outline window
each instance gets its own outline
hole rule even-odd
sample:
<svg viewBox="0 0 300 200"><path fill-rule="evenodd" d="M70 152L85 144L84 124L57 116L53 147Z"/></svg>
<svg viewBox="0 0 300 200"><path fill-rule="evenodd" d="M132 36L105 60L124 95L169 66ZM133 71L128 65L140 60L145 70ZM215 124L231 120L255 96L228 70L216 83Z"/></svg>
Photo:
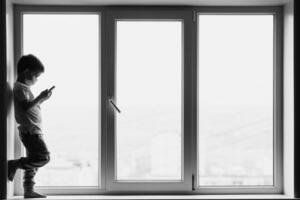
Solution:
<svg viewBox="0 0 300 200"><path fill-rule="evenodd" d="M280 193L282 189L282 85L280 40L281 36L280 7L259 7L245 8L239 7L209 8L205 7L175 8L109 8L97 7L73 8L29 7L17 6L16 28L22 30L17 37L21 43L17 55L31 53L40 57L47 69L34 89L35 93L56 84L52 99L43 106L44 128L45 136L51 150L52 160L47 166L41 169L37 178L38 189L50 194L84 194L139 193L148 194L179 193L183 194L222 193ZM59 174L61 179L53 178L53 174Z"/></svg>
<svg viewBox="0 0 300 200"><path fill-rule="evenodd" d="M21 15L23 27L22 34L22 54L33 54L40 58L45 66L45 72L39 79L38 84L34 85L32 89L34 94L37 95L43 90L55 85L52 98L42 105L43 128L44 136L51 154L51 163L40 169L35 178L37 187L42 188L61 188L74 187L97 188L101 187L101 158L100 149L101 145L100 128L100 105L99 101L100 97L100 70L99 66L100 56L100 37L99 33L100 25L100 13L42 13L26 12Z"/></svg>
<svg viewBox="0 0 300 200"><path fill-rule="evenodd" d="M35 14L25 13L23 16L23 54L33 54L40 58L45 66L45 73L40 77L40 81L33 87L33 92L37 95L43 90L49 88L53 85L57 85L50 101L45 102L42 107L43 116L43 129L45 138L51 152L51 163L40 169L37 175L37 186L98 186L98 153L99 99L99 20L99 15L95 14Z"/></svg>
<svg viewBox="0 0 300 200"><path fill-rule="evenodd" d="M265 185L273 185L273 69L273 15L212 15L200 14L198 16L199 36L198 45L199 49L198 56L199 98L198 102L199 108L199 116L198 120L199 134L198 140L199 144L199 186Z"/></svg>
<svg viewBox="0 0 300 200"><path fill-rule="evenodd" d="M282 78L280 74L280 51L275 48L280 46L280 18L272 12L266 12L261 10L256 13L234 11L226 9L200 9L197 17L198 23L198 50L197 54L198 66L198 116L197 120L198 124L197 138L198 146L198 186L200 191L212 193L216 190L229 193L233 191L246 192L252 191L265 193L272 188L279 192L281 186L282 154L281 150L282 146L281 137L282 133L281 98L281 90Z"/></svg>
<svg viewBox="0 0 300 200"><path fill-rule="evenodd" d="M191 187L191 178L188 174L191 166L188 153L190 146L190 136L185 129L188 127L185 118L184 110L188 109L183 97L183 92L188 83L183 77L188 61L188 54L185 53L189 46L187 35L188 13L184 11L160 11L152 10L139 13L118 9L113 12L109 13L107 19L110 25L108 30L109 34L107 46L112 48L107 57L110 66L108 72L109 77L108 88L108 96L120 109L122 113L118 113L110 103L107 117L108 143L108 165L111 166L107 172L107 185L109 190L121 192L127 191L150 192L157 191L162 192L185 191Z"/></svg>
<svg viewBox="0 0 300 200"><path fill-rule="evenodd" d="M117 32L116 45L117 50L116 55L116 86L117 102L123 113L117 114L116 121L116 142L115 146L116 152L116 172L117 180L173 180L178 181L182 179L183 141L181 126L181 80L182 58L182 21L142 21L117 21L116 32Z"/></svg>

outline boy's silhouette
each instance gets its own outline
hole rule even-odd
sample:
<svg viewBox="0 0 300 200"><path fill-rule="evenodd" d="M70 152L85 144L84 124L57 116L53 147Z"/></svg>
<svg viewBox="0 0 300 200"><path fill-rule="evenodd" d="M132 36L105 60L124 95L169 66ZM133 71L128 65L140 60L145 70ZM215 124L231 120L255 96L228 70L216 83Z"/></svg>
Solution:
<svg viewBox="0 0 300 200"><path fill-rule="evenodd" d="M8 161L8 180L13 181L17 169L25 169L23 186L24 188L24 198L43 198L47 196L39 194L34 191L34 177L38 168L43 166L48 163L50 159L48 150L43 138L41 126L41 117L40 104L51 97L52 92L47 90L42 91L35 99L29 87L36 83L37 79L44 71L44 67L38 58L32 55L25 55L27 56L22 56L18 62L17 67L18 78L14 85L13 91L15 110L15 117L18 124L19 134L21 140L26 149L26 157L22 157L19 159Z"/></svg>

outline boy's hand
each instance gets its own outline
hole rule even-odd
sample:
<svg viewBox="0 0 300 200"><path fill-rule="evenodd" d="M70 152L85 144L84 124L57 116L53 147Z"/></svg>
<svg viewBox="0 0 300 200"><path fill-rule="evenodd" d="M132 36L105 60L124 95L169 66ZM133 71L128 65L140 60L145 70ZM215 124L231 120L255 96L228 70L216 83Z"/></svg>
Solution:
<svg viewBox="0 0 300 200"><path fill-rule="evenodd" d="M41 100L44 100L42 101L49 99L52 94L51 90L50 93L47 88L46 90L42 91L39 96Z"/></svg>

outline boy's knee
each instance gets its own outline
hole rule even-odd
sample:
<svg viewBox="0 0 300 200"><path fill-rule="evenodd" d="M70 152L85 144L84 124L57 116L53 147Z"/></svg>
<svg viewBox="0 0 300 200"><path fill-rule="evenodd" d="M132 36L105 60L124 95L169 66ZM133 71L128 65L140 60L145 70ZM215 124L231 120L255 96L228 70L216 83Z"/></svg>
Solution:
<svg viewBox="0 0 300 200"><path fill-rule="evenodd" d="M50 160L50 156L48 155L43 156L39 157L39 160L40 166L43 166L47 164Z"/></svg>
<svg viewBox="0 0 300 200"><path fill-rule="evenodd" d="M45 164L49 163L50 159L50 155L46 155L45 158L44 162Z"/></svg>

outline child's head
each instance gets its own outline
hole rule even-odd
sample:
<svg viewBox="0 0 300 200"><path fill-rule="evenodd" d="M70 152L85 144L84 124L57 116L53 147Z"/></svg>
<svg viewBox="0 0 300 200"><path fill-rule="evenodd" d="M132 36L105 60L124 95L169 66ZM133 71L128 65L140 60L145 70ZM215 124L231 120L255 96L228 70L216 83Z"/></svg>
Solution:
<svg viewBox="0 0 300 200"><path fill-rule="evenodd" d="M40 76L40 74L44 72L44 67L40 60L36 57L33 55L29 54L29 55L22 56L19 60L17 64L17 68L18 78L22 79L25 83L29 85L33 85L37 80L38 76Z"/></svg>

